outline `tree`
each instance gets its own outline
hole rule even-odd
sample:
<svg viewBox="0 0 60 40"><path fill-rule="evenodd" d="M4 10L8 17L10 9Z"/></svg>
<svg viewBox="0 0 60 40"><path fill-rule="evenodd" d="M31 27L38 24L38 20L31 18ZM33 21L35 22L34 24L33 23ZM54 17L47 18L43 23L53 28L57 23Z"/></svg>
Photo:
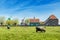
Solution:
<svg viewBox="0 0 60 40"><path fill-rule="evenodd" d="M43 23L41 20L40 25L44 25L44 21Z"/></svg>
<svg viewBox="0 0 60 40"><path fill-rule="evenodd" d="M19 24L19 22L18 18L14 18L13 21L13 25L15 25L15 26Z"/></svg>
<svg viewBox="0 0 60 40"><path fill-rule="evenodd" d="M0 19L0 25L4 25L5 21L5 17L3 16L1 16Z"/></svg>
<svg viewBox="0 0 60 40"><path fill-rule="evenodd" d="M12 18L8 18L6 21L6 25L12 25L13 24L13 20L10 19Z"/></svg>
<svg viewBox="0 0 60 40"><path fill-rule="evenodd" d="M25 22L28 26L30 22L30 20L28 19L26 19Z"/></svg>

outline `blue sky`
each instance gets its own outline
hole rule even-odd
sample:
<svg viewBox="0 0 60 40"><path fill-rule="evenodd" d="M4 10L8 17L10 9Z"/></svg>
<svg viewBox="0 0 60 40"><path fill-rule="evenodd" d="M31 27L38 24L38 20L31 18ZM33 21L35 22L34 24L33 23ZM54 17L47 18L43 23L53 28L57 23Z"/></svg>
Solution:
<svg viewBox="0 0 60 40"><path fill-rule="evenodd" d="M60 19L60 0L0 0L0 16L10 17L10 16L14 17L18 17L20 19L25 18L23 17L29 18L33 18L35 16L37 18L38 18L43 21L47 19L51 14L55 14L53 15L58 16L56 17Z"/></svg>

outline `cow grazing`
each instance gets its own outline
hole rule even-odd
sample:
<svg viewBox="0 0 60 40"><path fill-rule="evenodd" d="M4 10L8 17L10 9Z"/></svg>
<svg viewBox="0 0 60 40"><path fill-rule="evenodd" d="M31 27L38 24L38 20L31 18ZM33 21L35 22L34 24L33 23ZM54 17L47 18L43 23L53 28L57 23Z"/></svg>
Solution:
<svg viewBox="0 0 60 40"><path fill-rule="evenodd" d="M42 32L46 32L45 27L41 26L37 26L36 28L36 32L41 31Z"/></svg>

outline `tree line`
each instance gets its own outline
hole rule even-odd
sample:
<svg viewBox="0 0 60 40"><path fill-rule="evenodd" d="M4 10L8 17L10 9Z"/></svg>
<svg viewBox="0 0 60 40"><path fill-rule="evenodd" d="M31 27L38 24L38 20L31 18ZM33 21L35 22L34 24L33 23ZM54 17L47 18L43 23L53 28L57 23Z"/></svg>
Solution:
<svg viewBox="0 0 60 40"><path fill-rule="evenodd" d="M12 18L14 19L8 18L6 19L5 17L1 16L0 19L0 25L19 25L19 21L18 18Z"/></svg>

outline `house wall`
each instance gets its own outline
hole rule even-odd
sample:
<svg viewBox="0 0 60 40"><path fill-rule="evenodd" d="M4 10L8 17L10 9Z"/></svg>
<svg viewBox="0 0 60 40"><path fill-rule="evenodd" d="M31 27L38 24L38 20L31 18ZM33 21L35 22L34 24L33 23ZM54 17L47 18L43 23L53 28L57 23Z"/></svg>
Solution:
<svg viewBox="0 0 60 40"><path fill-rule="evenodd" d="M50 19L44 24L46 25L50 25L50 26L54 25L58 25L58 19L52 19L54 20Z"/></svg>
<svg viewBox="0 0 60 40"><path fill-rule="evenodd" d="M31 21L30 26L40 26L40 23L38 22L34 23L32 22Z"/></svg>

